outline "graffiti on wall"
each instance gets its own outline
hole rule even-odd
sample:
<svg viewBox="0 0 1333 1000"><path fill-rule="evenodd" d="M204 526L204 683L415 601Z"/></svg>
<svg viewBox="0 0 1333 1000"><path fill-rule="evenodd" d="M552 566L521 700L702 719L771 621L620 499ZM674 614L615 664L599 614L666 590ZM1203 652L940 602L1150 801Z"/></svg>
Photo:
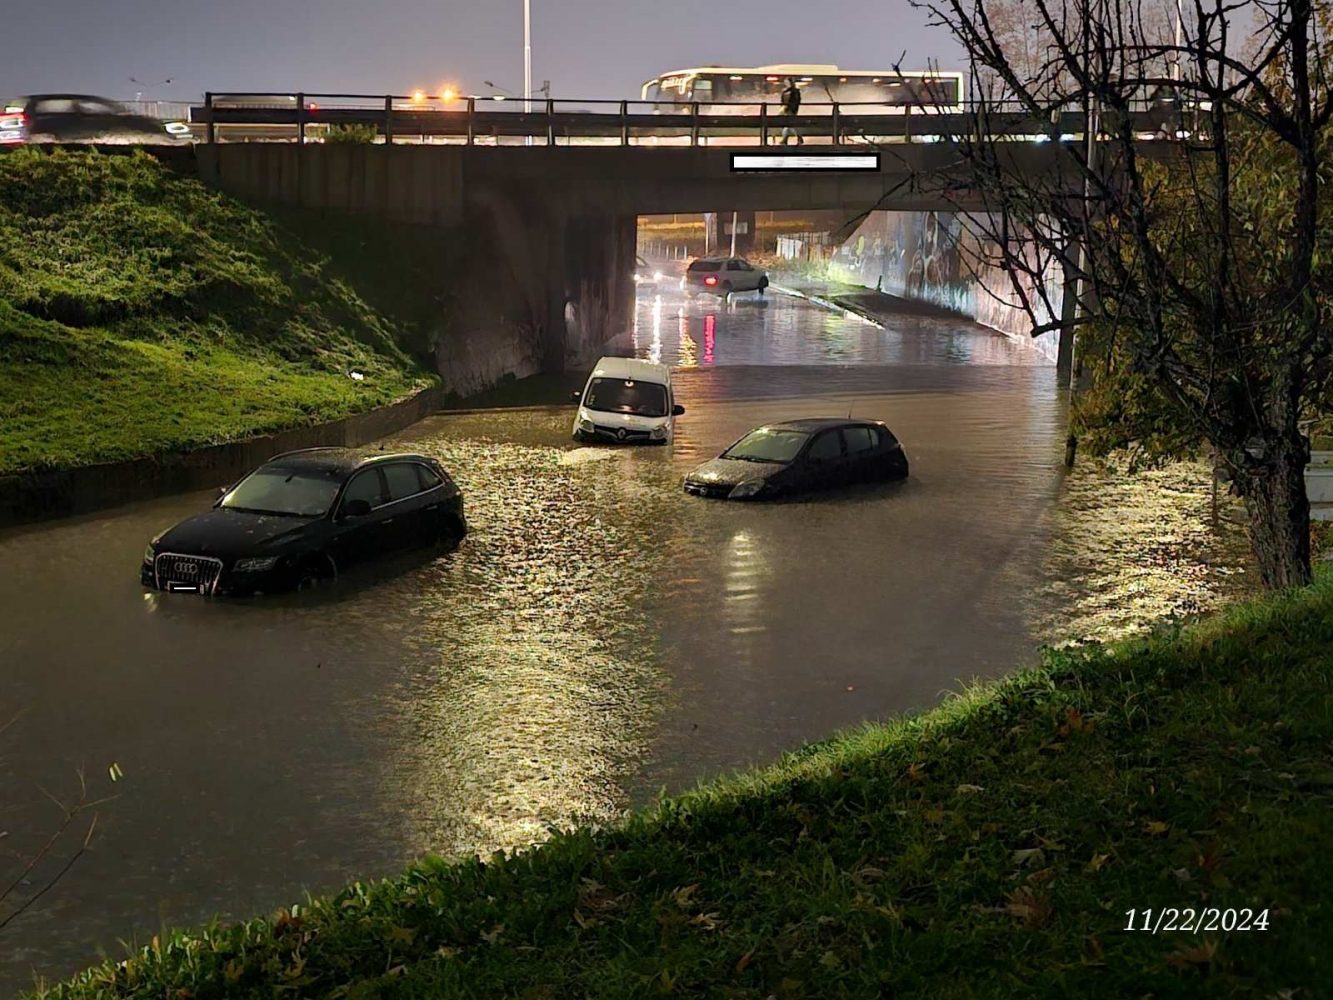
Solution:
<svg viewBox="0 0 1333 1000"><path fill-rule="evenodd" d="M831 270L835 278L878 289L886 293L941 306L1011 336L1024 339L1043 355L1055 358L1058 336L1052 332L1032 339L1033 324L1014 289L1010 276L998 265L987 262L994 258L977 240L974 227L970 227L954 212L871 212L831 258ZM1046 297L1056 312L1060 309L1062 282L1058 264L1051 262L1043 270ZM1023 288L1030 302L1042 301L1036 286ZM1039 315L1039 322L1047 322L1051 317Z"/></svg>

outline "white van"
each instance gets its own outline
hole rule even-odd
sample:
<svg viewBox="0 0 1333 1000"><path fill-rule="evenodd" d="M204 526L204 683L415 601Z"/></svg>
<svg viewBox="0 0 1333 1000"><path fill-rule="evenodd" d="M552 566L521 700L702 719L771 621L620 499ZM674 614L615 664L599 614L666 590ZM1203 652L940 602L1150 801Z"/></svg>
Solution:
<svg viewBox="0 0 1333 1000"><path fill-rule="evenodd" d="M579 405L573 428L573 438L582 442L666 444L672 440L674 419L686 411L674 401L669 367L637 359L604 357L596 365L582 391L572 394Z"/></svg>

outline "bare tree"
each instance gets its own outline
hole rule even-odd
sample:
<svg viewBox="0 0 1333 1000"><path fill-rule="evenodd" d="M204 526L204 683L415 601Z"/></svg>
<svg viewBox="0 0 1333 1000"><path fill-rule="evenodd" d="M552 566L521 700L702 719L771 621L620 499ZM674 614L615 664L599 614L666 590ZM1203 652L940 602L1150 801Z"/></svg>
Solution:
<svg viewBox="0 0 1333 1000"><path fill-rule="evenodd" d="M1321 217L1332 97L1327 70L1328 9L1308 0L1195 0L1166 31L1159 13L1134 0L1029 0L1033 29L1050 39L1050 55L1033 70L1006 48L1008 0L913 0L959 39L971 58L978 105L968 133L954 137L960 157L946 196L956 200L979 254L1009 272L1013 294L1033 321L1034 333L1077 329L1083 366L1093 385L1077 401L1077 424L1095 451L1128 448L1136 461L1192 454L1211 445L1248 509L1251 542L1264 583L1272 589L1310 581L1308 507L1302 474L1310 451L1299 422L1328 397L1333 330L1328 312L1330 230ZM1014 141L1035 131L1045 139L1047 169L1034 169L1034 143ZM1234 23L1239 21L1255 58L1240 58ZM1047 281L1052 261L1064 272L1063 288ZM999 100L1019 105L1022 122L1004 114ZM967 203L958 196L958 178L966 178ZM1145 114L1145 96L1159 97Z"/></svg>
<svg viewBox="0 0 1333 1000"><path fill-rule="evenodd" d="M39 789L58 809L61 818L53 822L50 832L30 853L7 852L12 869L6 872L0 867L0 937L6 928L55 887L88 851L96 833L98 820L97 807L112 800L115 795L92 800L84 775L78 772L79 793L73 801L63 801L44 789ZM0 726L0 737L17 722L21 715L16 715ZM112 764L110 772L112 782L119 780L121 773L118 765ZM10 831L0 829L0 838L8 838ZM71 835L79 838L71 844Z"/></svg>

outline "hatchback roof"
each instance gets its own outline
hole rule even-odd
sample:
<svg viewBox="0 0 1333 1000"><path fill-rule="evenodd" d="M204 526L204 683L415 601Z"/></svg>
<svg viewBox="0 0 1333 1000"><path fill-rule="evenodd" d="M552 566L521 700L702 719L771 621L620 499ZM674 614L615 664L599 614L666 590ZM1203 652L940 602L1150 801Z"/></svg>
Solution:
<svg viewBox="0 0 1333 1000"><path fill-rule="evenodd" d="M413 453L383 452L331 446L310 448L284 453L273 457L263 464L294 468L304 468L332 472L350 472L362 466L390 459L407 459L428 462L427 457Z"/></svg>
<svg viewBox="0 0 1333 1000"><path fill-rule="evenodd" d="M669 382L669 366L635 358L603 357L597 363L592 374L593 377L600 377L647 380L664 384Z"/></svg>
<svg viewBox="0 0 1333 1000"><path fill-rule="evenodd" d="M810 433L831 428L863 426L885 426L882 421L860 419L836 418L808 418L767 424L763 428L770 429L792 430Z"/></svg>

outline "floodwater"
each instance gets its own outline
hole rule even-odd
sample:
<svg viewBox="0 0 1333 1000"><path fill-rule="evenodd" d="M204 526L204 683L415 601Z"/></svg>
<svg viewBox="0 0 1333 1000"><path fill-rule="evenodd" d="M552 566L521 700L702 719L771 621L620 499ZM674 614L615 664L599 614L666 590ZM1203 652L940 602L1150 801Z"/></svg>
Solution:
<svg viewBox="0 0 1333 1000"><path fill-rule="evenodd" d="M552 826L613 819L628 807L864 721L930 705L971 678L996 676L1032 658L1039 644L1131 632L1165 616L1203 611L1246 587L1239 533L1211 515L1207 471L1185 465L1130 482L1088 466L1063 470L1064 412L1051 370L1017 344L961 321L906 317L882 327L784 296L685 300L672 288L641 290L634 329L610 349L673 364L684 415L672 448L623 450L577 447L569 438L572 406L438 415L390 442L440 456L464 489L472 532L457 553L401 560L314 594L236 603L142 592L136 579L141 550L154 533L211 502L209 493L177 497L0 535L0 722L18 714L0 739L0 887L59 826L62 813L47 796L77 801L83 773L89 800L115 796L77 819L0 909L0 919L38 892L70 858L93 811L99 819L91 848L54 887L0 931L0 993L74 969L169 926L253 915L359 879L391 874L424 852L483 853L540 840ZM913 463L908 482L794 503L738 505L684 496L681 475L763 421L844 413L887 420Z"/></svg>

